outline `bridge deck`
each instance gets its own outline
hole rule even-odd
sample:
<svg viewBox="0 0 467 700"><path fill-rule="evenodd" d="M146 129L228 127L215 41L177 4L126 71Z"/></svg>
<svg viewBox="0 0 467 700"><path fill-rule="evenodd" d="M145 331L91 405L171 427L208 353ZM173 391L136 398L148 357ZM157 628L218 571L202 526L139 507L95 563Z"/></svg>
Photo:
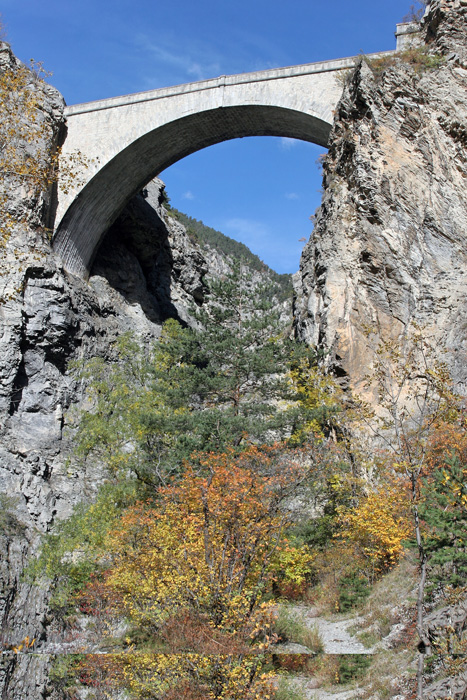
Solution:
<svg viewBox="0 0 467 700"><path fill-rule="evenodd" d="M354 67L360 56L353 56L344 58L273 69L264 70L218 77L206 80L162 88L73 105L66 107L65 113L67 117L79 114L104 110L144 102L216 88L264 81L268 81L333 71L347 70ZM368 54L368 58L377 58L382 56L394 54L395 50Z"/></svg>

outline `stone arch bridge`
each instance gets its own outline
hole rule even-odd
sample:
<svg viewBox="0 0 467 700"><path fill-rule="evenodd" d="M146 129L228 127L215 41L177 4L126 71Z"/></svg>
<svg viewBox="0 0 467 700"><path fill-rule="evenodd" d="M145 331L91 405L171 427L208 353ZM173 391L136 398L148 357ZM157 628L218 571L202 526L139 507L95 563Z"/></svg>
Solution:
<svg viewBox="0 0 467 700"><path fill-rule="evenodd" d="M103 236L130 198L150 180L175 162L196 151L223 141L247 136L268 135L295 138L327 146L334 111L343 89L338 76L355 65L357 57L229 76L66 107L67 133L62 154L66 158L79 152L88 163L65 194L59 191L54 248L61 258L66 269L73 274L86 278ZM409 25L398 25L398 50L403 43Z"/></svg>

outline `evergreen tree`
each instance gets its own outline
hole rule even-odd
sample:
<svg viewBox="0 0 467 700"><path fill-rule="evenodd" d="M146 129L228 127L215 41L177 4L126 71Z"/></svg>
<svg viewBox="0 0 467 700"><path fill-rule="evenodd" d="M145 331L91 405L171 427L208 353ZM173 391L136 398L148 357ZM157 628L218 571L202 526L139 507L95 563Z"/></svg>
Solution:
<svg viewBox="0 0 467 700"><path fill-rule="evenodd" d="M280 310L274 306L275 286L256 283L250 271L238 262L224 279L210 281L210 297L207 304L195 313L199 328L192 333L193 342L191 362L195 368L193 389L195 398L202 410L191 414L193 432L199 435L201 449L223 449L228 446L238 447L245 442L266 442L283 434L287 421L279 405L289 392L286 375L291 344L284 336L280 326Z"/></svg>
<svg viewBox="0 0 467 700"><path fill-rule="evenodd" d="M467 468L454 449L450 453L446 453L441 463L436 466L429 479L425 479L422 490L423 502L420 506L420 514L424 521L427 531L425 539L425 547L429 562L429 577L433 583L445 586L465 586L467 579L467 553L466 544L467 520Z"/></svg>
<svg viewBox="0 0 467 700"><path fill-rule="evenodd" d="M83 455L93 454L106 463L112 471L130 470L143 482L159 484L178 471L184 461L195 451L222 451L230 447L240 450L252 443L269 443L286 436L297 421L296 411L290 411L290 399L294 390L288 374L292 356L311 353L307 348L296 350L280 329L280 307L276 304L275 287L259 284L246 267L238 263L224 279L210 281L210 297L204 306L194 312L196 328L184 328L172 319L164 324L161 338L148 350L126 335L117 343L118 360L110 365L97 357L84 368L81 375L89 381L88 391L92 407L91 412L81 412L77 437L78 450Z"/></svg>

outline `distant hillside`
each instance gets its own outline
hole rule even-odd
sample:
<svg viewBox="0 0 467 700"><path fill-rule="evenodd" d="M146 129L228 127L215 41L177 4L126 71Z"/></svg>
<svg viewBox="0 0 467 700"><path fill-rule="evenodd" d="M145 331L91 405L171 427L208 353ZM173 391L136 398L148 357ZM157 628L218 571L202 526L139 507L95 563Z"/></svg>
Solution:
<svg viewBox="0 0 467 700"><path fill-rule="evenodd" d="M267 273L270 278L273 282L277 283L281 290L281 299L291 298L292 294L292 278L291 274L280 274L273 270L268 266L244 244L235 240L195 219L166 204L165 205L169 213L173 215L186 229L188 235L202 245L206 244L222 253L222 254L231 256L237 259L243 259L251 269Z"/></svg>

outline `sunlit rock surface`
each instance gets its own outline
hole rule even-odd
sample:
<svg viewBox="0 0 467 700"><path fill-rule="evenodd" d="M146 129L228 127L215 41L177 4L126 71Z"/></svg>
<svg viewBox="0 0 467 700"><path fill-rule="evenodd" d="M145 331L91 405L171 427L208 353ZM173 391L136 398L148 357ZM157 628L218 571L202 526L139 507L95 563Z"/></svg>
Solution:
<svg viewBox="0 0 467 700"><path fill-rule="evenodd" d="M324 166L324 197L317 212L313 234L304 250L297 279L296 325L298 336L329 351L328 361L358 389L372 361L372 352L364 333L364 325L373 326L380 338L399 340L413 320L419 324L434 347L447 350L445 359L461 389L466 386L467 235L467 109L466 18L467 8L461 0L434 2L423 27L436 68L411 64L403 56L385 66L369 66L364 60L348 81L336 112L329 150Z"/></svg>

